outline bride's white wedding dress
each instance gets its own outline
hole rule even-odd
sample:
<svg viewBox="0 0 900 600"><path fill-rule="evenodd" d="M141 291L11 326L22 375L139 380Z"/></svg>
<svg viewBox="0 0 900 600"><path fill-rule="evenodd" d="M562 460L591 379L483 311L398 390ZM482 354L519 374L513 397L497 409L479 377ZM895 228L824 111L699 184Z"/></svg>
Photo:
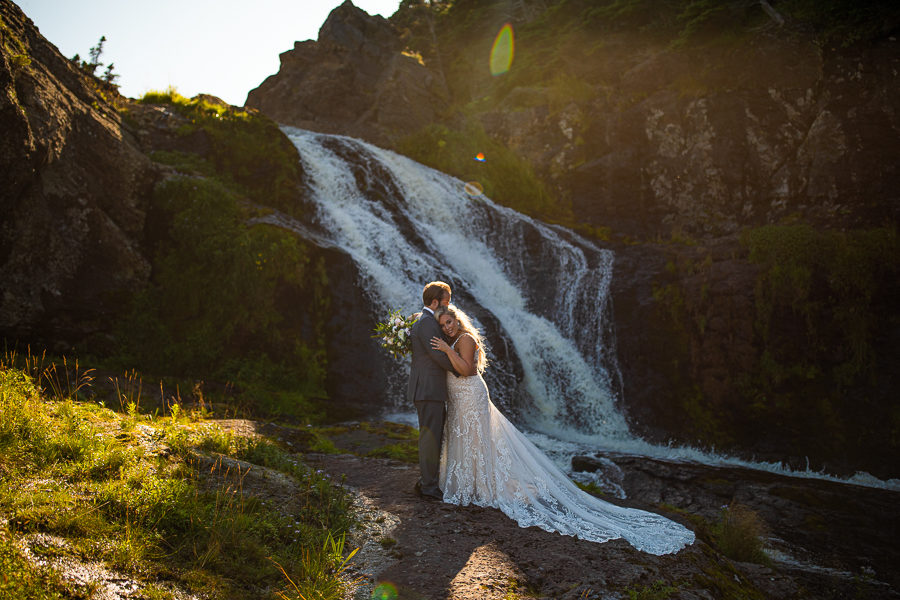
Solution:
<svg viewBox="0 0 900 600"><path fill-rule="evenodd" d="M457 377L447 374L449 396L440 467L440 484L445 502L464 506L469 504L498 508L523 527L537 526L545 530L596 542L622 538L639 550L658 555L675 552L694 541L694 533L683 526L659 515L636 509L621 507L601 500L581 490L544 454L498 411L491 401L487 387L481 375Z"/></svg>

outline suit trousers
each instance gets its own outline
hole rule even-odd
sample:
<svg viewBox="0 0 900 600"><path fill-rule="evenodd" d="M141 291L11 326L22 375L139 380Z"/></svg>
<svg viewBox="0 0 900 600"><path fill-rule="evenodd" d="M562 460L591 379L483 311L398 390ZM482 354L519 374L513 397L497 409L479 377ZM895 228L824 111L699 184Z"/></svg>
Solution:
<svg viewBox="0 0 900 600"><path fill-rule="evenodd" d="M421 493L442 498L442 493L439 487L440 454L446 410L444 401L426 401L415 403L418 416L419 432L418 450L419 450L420 479Z"/></svg>

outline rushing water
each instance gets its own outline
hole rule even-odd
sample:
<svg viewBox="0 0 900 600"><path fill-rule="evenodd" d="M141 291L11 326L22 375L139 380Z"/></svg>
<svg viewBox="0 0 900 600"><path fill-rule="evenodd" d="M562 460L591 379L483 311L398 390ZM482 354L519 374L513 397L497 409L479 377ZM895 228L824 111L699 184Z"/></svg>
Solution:
<svg viewBox="0 0 900 600"><path fill-rule="evenodd" d="M365 281L359 282L380 315L398 307L409 314L420 309L422 285L437 278L452 284L454 301L484 329L489 340L488 357L494 362L485 374L494 403L511 413L532 439L568 471L570 457L575 453L612 452L721 465L737 465L807 477L833 478L823 473L787 471L782 465L738 460L683 447L653 445L631 434L619 405L622 401L609 296L614 254L562 228L548 226L495 203L482 195L471 195L474 187L399 155L352 138L282 128L298 149L316 215L315 229L282 219L280 223L319 243L339 248L351 256ZM394 405L379 408L403 418L412 409L405 403L406 364L398 361L396 374L386 379ZM859 484L900 489L900 480L882 481L860 473L849 481Z"/></svg>

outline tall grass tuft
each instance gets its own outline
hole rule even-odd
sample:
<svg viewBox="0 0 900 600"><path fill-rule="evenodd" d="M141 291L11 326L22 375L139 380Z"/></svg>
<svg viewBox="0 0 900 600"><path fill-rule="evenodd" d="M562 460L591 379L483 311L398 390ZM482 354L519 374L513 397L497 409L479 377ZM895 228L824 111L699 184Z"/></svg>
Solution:
<svg viewBox="0 0 900 600"><path fill-rule="evenodd" d="M771 561L763 551L763 539L768 531L765 524L757 512L746 506L735 502L723 508L719 521L713 526L712 533L716 544L721 552L731 559L743 562L754 562L762 564L767 564Z"/></svg>
<svg viewBox="0 0 900 600"><path fill-rule="evenodd" d="M113 385L120 408L122 413L128 414L133 419L139 412L143 386L142 379L134 368L130 372L126 370L123 376L121 385L118 377L108 377L109 382Z"/></svg>
<svg viewBox="0 0 900 600"><path fill-rule="evenodd" d="M78 394L92 386L94 369L89 369L81 372L77 358L74 364L73 371L70 375L68 359L63 357L62 375L59 371L58 363L54 361L42 371L40 382L45 382L51 392L52 397L58 400L69 399L78 400Z"/></svg>
<svg viewBox="0 0 900 600"><path fill-rule="evenodd" d="M345 586L341 578L349 562L359 549L354 549L344 558L345 535L336 539L328 533L319 552L314 549L304 549L302 553L300 576L295 579L290 576L280 564L276 563L288 584L288 589L276 592L278 597L284 600L342 600Z"/></svg>

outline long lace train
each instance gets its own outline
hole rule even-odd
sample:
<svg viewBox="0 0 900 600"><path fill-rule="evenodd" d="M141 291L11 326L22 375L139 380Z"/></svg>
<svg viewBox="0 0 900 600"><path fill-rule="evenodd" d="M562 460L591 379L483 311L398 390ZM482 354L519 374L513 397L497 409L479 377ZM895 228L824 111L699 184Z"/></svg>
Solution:
<svg viewBox="0 0 900 600"><path fill-rule="evenodd" d="M681 525L654 513L614 505L594 497L578 488L556 465L515 427L491 402L486 384L480 375L462 378L448 375L448 386L450 395L441 455L440 484L445 502L464 506L470 504L498 508L523 527L537 526L545 530L596 542L622 538L639 550L658 555L676 552L694 541L694 533Z"/></svg>

